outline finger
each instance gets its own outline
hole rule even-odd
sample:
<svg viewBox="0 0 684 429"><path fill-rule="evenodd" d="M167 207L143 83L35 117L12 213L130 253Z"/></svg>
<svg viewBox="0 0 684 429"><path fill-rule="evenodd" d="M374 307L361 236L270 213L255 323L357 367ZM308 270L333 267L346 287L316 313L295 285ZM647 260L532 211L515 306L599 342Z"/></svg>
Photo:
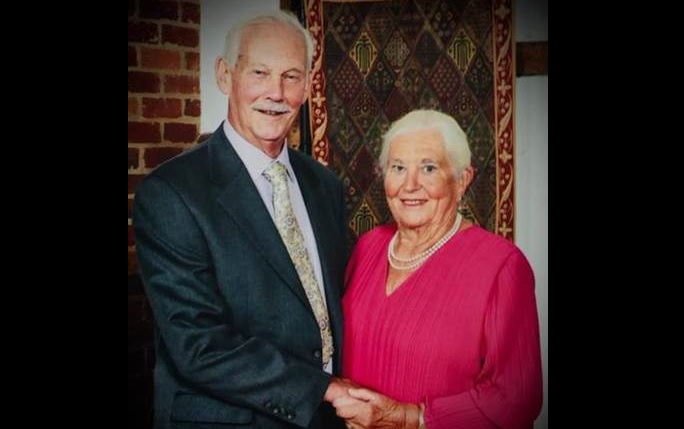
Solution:
<svg viewBox="0 0 684 429"><path fill-rule="evenodd" d="M365 401L372 401L376 400L376 393L368 389L362 388L357 389L348 389L348 392L351 397Z"/></svg>
<svg viewBox="0 0 684 429"><path fill-rule="evenodd" d="M361 401L350 396L340 396L333 401L332 404L335 408L346 406L359 405L366 402Z"/></svg>
<svg viewBox="0 0 684 429"><path fill-rule="evenodd" d="M353 419L357 418L362 411L360 407L352 405L350 406L342 406L335 409L338 416L345 419Z"/></svg>

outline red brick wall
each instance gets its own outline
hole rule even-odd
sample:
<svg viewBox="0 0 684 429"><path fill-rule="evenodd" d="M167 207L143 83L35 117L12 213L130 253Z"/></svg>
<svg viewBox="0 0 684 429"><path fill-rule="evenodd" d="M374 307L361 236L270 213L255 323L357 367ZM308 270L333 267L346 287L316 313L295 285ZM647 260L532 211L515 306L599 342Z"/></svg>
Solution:
<svg viewBox="0 0 684 429"><path fill-rule="evenodd" d="M173 1L129 0L128 22L128 275L138 272L135 256L135 239L131 225L131 208L136 186L145 175L159 164L195 144L199 135L200 113L199 55L200 11L200 0Z"/></svg>
<svg viewBox="0 0 684 429"><path fill-rule="evenodd" d="M154 359L152 315L137 270L135 254L135 239L131 224L132 203L136 188L144 176L162 162L180 153L196 143L200 124L199 43L200 19L200 0L166 1L144 0L129 0L128 23L128 313L128 428L152 428L153 371Z"/></svg>

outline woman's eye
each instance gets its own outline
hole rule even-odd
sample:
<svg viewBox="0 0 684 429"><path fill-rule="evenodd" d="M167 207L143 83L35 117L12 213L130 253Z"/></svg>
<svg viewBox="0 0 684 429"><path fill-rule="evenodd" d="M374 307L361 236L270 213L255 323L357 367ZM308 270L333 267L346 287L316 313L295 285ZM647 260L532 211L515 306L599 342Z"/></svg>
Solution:
<svg viewBox="0 0 684 429"><path fill-rule="evenodd" d="M437 166L433 165L425 165L424 167L423 165L423 170L427 173L431 173L437 170Z"/></svg>

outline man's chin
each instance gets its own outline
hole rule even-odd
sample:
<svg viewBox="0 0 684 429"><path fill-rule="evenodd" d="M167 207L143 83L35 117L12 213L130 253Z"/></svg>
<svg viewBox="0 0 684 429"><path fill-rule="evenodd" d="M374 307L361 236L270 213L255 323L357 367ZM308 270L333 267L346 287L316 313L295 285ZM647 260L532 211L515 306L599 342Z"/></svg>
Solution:
<svg viewBox="0 0 684 429"><path fill-rule="evenodd" d="M271 146L272 145L277 145L281 144L284 140L286 136L285 134L280 134L276 135L258 135L256 136L262 143L263 144Z"/></svg>

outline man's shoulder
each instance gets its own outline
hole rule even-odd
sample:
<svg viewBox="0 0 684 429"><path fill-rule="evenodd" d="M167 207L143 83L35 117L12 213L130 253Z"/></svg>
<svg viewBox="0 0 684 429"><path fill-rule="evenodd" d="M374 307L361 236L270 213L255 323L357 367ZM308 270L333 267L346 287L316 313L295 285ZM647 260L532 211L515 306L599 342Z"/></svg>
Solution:
<svg viewBox="0 0 684 429"><path fill-rule="evenodd" d="M156 183L160 184L164 183L168 186L177 190L184 189L193 189L205 187L210 178L209 146L213 137L210 138L202 142L167 160L148 173L139 186L138 190L144 192L145 188L150 186L154 187L151 183Z"/></svg>
<svg viewBox="0 0 684 429"><path fill-rule="evenodd" d="M219 128L208 136L204 136L196 145L189 148L183 152L167 160L155 168L149 175L167 179L168 180L191 180L200 179L205 175L210 174L211 169L212 159L217 157L222 158L216 161L221 163L226 151L220 148L229 146L225 137Z"/></svg>

